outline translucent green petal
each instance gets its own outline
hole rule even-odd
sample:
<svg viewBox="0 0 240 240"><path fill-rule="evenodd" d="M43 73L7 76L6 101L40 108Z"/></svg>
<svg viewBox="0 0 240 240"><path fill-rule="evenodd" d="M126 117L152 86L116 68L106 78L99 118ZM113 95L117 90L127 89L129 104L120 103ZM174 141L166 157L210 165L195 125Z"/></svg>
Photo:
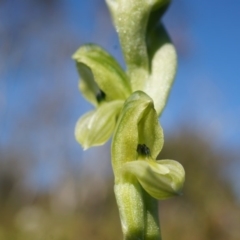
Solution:
<svg viewBox="0 0 240 240"><path fill-rule="evenodd" d="M112 146L112 156L113 168L115 172L116 180L117 181L119 172L123 164L123 163L137 159L138 155L137 149L139 144L145 144L149 149L152 157L156 158L160 151L163 145L163 133L162 129L159 124L157 114L154 108L152 100L148 95L141 91L137 91L130 96L126 101L121 112L116 128L113 139Z"/></svg>
<svg viewBox="0 0 240 240"><path fill-rule="evenodd" d="M164 199L172 197L181 194L183 186L185 179L185 173L184 169L181 164L176 161L172 160L166 160L156 161L152 160L146 161L142 161L136 160L138 161L134 161L127 163L125 163L123 169L125 172L133 174L138 180L142 186L145 190L147 192L153 197L157 199Z"/></svg>
<svg viewBox="0 0 240 240"><path fill-rule="evenodd" d="M161 114L166 104L170 90L174 80L176 72L177 64L177 57L175 49L168 36L165 30L162 26L158 26L151 34L149 41L150 49L149 47L151 62L151 74L145 86L144 91L153 99L156 110L159 116Z"/></svg>
<svg viewBox="0 0 240 240"><path fill-rule="evenodd" d="M84 64L78 63L77 66L79 72L81 76L81 78L79 81L79 88L85 98L95 106L99 105L96 97L100 90L98 86L94 80L94 77L91 70L86 66Z"/></svg>
<svg viewBox="0 0 240 240"><path fill-rule="evenodd" d="M119 35L120 40L124 56L126 62L129 75L131 80L133 91L139 90L143 90L144 84L148 77L149 73L149 64L148 51L146 43L146 33L148 26L148 21L153 10L154 14L160 8L164 6L169 3L169 0L139 0L135 1L125 0L106 0L112 15L116 29ZM159 15L157 19L159 21Z"/></svg>
<svg viewBox="0 0 240 240"><path fill-rule="evenodd" d="M113 101L108 103L102 103L97 109L86 114L81 117L76 124L75 133L76 140L82 145L85 150L92 146L96 146L104 144L110 137L115 127L118 115L121 110L124 101Z"/></svg>
<svg viewBox="0 0 240 240"><path fill-rule="evenodd" d="M92 102L92 95L96 96L100 88L106 95L106 100L109 101L113 100L120 99L124 100L130 95L131 91L130 83L126 75L120 66L113 57L100 47L92 44L88 44L83 46L77 50L73 57L77 64L78 70L82 78L83 83L79 86L81 90L88 100ZM91 96L88 92L92 92Z"/></svg>

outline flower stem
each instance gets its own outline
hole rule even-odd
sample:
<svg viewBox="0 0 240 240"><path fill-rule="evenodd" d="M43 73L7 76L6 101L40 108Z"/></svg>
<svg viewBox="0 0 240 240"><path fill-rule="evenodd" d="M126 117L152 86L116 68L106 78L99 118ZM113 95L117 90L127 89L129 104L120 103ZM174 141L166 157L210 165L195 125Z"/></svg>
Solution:
<svg viewBox="0 0 240 240"><path fill-rule="evenodd" d="M144 216L145 214L144 209L144 205L142 193L142 188L139 183L135 180L131 179L130 181L126 180L127 181L121 181L121 183L116 183L114 188L120 216L124 240L144 240L144 229L145 231L144 222Z"/></svg>
<svg viewBox="0 0 240 240"><path fill-rule="evenodd" d="M145 234L144 239L147 240L162 240L161 235L159 222L158 209L158 200L157 200L153 198L143 189L143 194L146 212L145 223Z"/></svg>

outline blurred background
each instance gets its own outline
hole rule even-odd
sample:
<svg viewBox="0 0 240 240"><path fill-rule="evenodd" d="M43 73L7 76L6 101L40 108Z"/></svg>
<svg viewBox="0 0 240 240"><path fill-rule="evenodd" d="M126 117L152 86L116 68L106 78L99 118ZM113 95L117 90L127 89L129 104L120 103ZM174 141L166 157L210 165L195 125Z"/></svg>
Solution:
<svg viewBox="0 0 240 240"><path fill-rule="evenodd" d="M0 240L122 240L119 218L113 192L113 178L110 161L110 144L85 151L74 140L74 129L77 119L84 113L93 107L84 100L78 90L78 75L71 57L78 47L85 43L94 42L107 49L124 67L124 63L116 33L112 25L109 13L103 0L0 0ZM177 160L183 164L186 170L186 182L183 196L160 202L161 229L164 240L240 240L240 232L240 83L240 0L223 1L174 0L163 20L178 51L179 60L177 76L166 108L160 120L165 133L165 146L159 157Z"/></svg>

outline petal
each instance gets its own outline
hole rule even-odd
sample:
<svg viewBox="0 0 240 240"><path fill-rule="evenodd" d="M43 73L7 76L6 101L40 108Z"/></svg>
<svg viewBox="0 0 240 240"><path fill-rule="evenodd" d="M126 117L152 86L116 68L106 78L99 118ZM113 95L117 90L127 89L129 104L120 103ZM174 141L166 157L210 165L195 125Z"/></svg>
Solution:
<svg viewBox="0 0 240 240"><path fill-rule="evenodd" d="M100 92L100 89L94 80L94 77L90 68L83 64L79 63L78 62L77 66L80 76L81 74L81 79L79 82L79 89L85 98L91 103L95 106L99 105L98 104L97 97L98 92Z"/></svg>
<svg viewBox="0 0 240 240"><path fill-rule="evenodd" d="M101 104L97 109L86 114L81 117L76 124L75 133L76 140L83 146L84 150L88 149L89 147L101 145L105 143L110 137L115 127L118 115L121 110L124 101L111 101L113 102L105 103Z"/></svg>
<svg viewBox="0 0 240 240"><path fill-rule="evenodd" d="M78 49L74 55L73 54L73 59L76 60L77 65L79 73L82 77L82 85L80 85L80 89L89 101L92 101L92 97L86 91L90 92L96 96L98 90L101 89L106 95L106 100L109 101L119 99L125 100L131 93L130 83L125 73L115 59L99 46L91 44L87 44Z"/></svg>
<svg viewBox="0 0 240 240"><path fill-rule="evenodd" d="M123 163L137 159L138 155L137 149L139 144L145 144L149 149L152 157L156 158L160 151L163 145L163 134L161 126L159 124L157 114L154 108L152 100L148 95L141 91L137 91L130 96L126 101L121 112L116 128L113 139L112 146L112 159L113 167L117 179L118 170L122 167Z"/></svg>
<svg viewBox="0 0 240 240"><path fill-rule="evenodd" d="M160 115L165 107L169 93L175 77L177 65L177 57L175 49L168 36L165 30L162 26L160 26L153 31L150 39L150 43L151 49L150 47L151 69L151 74L145 86L144 91L153 99L157 113Z"/></svg>
<svg viewBox="0 0 240 240"><path fill-rule="evenodd" d="M176 161L172 160L164 160L156 161L152 160L146 161L141 161L140 160L129 162L124 164L123 171L127 173L133 174L138 180L142 186L145 190L147 192L153 197L157 199L164 199L172 197L181 194L183 186L185 179L185 173L184 169L181 164Z"/></svg>

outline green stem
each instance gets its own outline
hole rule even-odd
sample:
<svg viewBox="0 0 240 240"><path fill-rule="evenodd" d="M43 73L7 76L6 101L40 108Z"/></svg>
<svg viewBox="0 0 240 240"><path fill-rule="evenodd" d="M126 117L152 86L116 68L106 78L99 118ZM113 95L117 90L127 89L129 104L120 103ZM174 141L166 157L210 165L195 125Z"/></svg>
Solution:
<svg viewBox="0 0 240 240"><path fill-rule="evenodd" d="M143 193L145 206L146 211L145 224L145 235L144 239L147 240L160 240L162 239L161 236L159 220L158 211L158 200L157 200L153 198L143 189Z"/></svg>
<svg viewBox="0 0 240 240"><path fill-rule="evenodd" d="M133 178L129 181L126 181L115 185L115 194L119 208L121 223L123 232L124 240L161 240L161 236L160 232L158 212L158 201L150 196L137 182L133 182Z"/></svg>
<svg viewBox="0 0 240 240"><path fill-rule="evenodd" d="M144 218L145 214L144 209L144 205L142 193L142 188L136 180L132 179L129 179L115 184L114 190L119 210L124 240L144 240Z"/></svg>

